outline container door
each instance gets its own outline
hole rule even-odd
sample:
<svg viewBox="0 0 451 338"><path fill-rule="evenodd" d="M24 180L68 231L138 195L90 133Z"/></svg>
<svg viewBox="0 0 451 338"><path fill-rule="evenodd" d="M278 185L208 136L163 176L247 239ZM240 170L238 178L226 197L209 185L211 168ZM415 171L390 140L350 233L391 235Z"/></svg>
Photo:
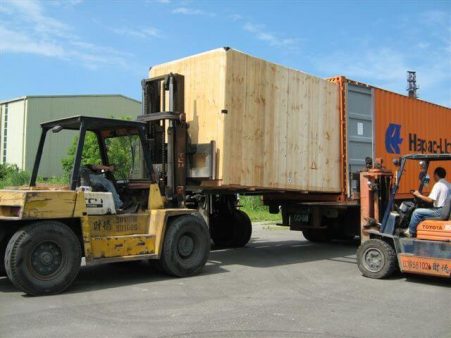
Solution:
<svg viewBox="0 0 451 338"><path fill-rule="evenodd" d="M365 157L373 158L373 100L372 89L364 86L359 86L348 82L347 99L347 141L348 139L347 150L348 182L350 182L347 187L348 197L352 197L352 193L358 190L358 180L354 174L358 174L361 169L365 168Z"/></svg>

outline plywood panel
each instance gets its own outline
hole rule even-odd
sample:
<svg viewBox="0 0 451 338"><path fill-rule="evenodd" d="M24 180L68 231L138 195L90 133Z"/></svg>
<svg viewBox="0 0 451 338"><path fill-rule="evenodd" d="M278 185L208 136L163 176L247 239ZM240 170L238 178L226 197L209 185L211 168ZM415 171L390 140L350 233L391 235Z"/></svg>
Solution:
<svg viewBox="0 0 451 338"><path fill-rule="evenodd" d="M155 76L171 72L177 72L185 75L185 106L191 139L195 143L205 143L216 139L218 151L218 167L217 176L224 188L234 187L285 190L299 190L323 192L340 192L340 166L338 86L325 80L253 57L234 50L220 49L152 68L150 75ZM221 109L226 109L228 114L221 114Z"/></svg>
<svg viewBox="0 0 451 338"><path fill-rule="evenodd" d="M199 55L152 67L150 71L150 77L158 76L171 73L178 73L184 75L185 87L185 112L187 121L189 124L189 135L193 144L204 143L208 143L212 140L215 140L218 151L217 165L218 164L216 176L222 178L222 158L221 154L223 149L223 122L224 118L221 112L224 106L225 69L226 65L225 50L219 49Z"/></svg>

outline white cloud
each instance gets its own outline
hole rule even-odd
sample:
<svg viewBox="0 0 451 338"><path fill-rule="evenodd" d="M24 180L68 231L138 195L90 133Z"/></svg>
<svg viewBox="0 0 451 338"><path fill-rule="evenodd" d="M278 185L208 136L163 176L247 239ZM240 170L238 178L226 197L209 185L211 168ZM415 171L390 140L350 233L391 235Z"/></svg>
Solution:
<svg viewBox="0 0 451 338"><path fill-rule="evenodd" d="M117 34L121 35L134 37L141 38L157 38L161 37L161 32L157 29L153 27L144 28L140 29L137 29L125 27L122 27L118 28L111 28L111 30Z"/></svg>
<svg viewBox="0 0 451 338"><path fill-rule="evenodd" d="M64 49L60 46L51 42L47 41L42 41L36 40L25 34L18 32L13 31L1 26L0 27L0 50L4 53L10 52L11 53L27 53L41 55L51 57L56 57L63 58L65 54Z"/></svg>
<svg viewBox="0 0 451 338"><path fill-rule="evenodd" d="M74 7L79 5L83 3L85 1L83 0L47 0L47 2L53 5L63 7Z"/></svg>
<svg viewBox="0 0 451 338"><path fill-rule="evenodd" d="M31 0L24 0L20 1L8 0L4 0L6 6L10 11L11 15L16 15L27 23L32 23L34 31L42 34L46 34L62 36L68 34L69 28L66 24L49 16L44 15L44 9L39 1Z"/></svg>
<svg viewBox="0 0 451 338"><path fill-rule="evenodd" d="M45 11L44 3L32 0L12 1L14 0L4 0L6 10L0 12L3 17L0 23L0 49L2 53L25 53L38 55L76 62L80 62L83 66L93 69L105 65L116 65L125 67L129 64L125 60L131 55L123 53L112 48L95 45L85 41L75 34L69 25L46 14ZM148 30L147 34L152 33Z"/></svg>
<svg viewBox="0 0 451 338"><path fill-rule="evenodd" d="M430 10L423 13L422 12L421 18L425 23L435 25L444 25L448 26L450 23L451 18L451 14L443 11L437 10Z"/></svg>
<svg viewBox="0 0 451 338"><path fill-rule="evenodd" d="M385 46L369 48L365 45L343 52L334 52L325 57L317 57L311 61L315 67L323 76L344 75L354 80L368 83L372 85L397 92L406 95L406 83L407 70L414 70L417 74L417 83L419 87L419 97L429 101L444 105L451 106L451 92L449 85L451 81L451 53L442 47L433 49L429 46L422 48L416 48L416 54L411 54L400 46Z"/></svg>
<svg viewBox="0 0 451 338"><path fill-rule="evenodd" d="M233 14L229 16L230 19L235 22L242 20L243 20L243 17L239 14Z"/></svg>
<svg viewBox="0 0 451 338"><path fill-rule="evenodd" d="M405 84L406 71L410 68L403 54L398 51L388 48L375 49L366 49L365 53L360 50L348 52L338 52L332 53L325 57L316 58L313 62L317 69L321 69L323 74L336 75L345 75L351 79L363 81L367 79L371 79L385 88L391 88L401 83Z"/></svg>
<svg viewBox="0 0 451 338"><path fill-rule="evenodd" d="M197 9L185 7L177 7L171 12L174 14L190 15L195 16L195 15L206 16L215 16L216 14L212 12L208 12L200 9Z"/></svg>
<svg viewBox="0 0 451 338"><path fill-rule="evenodd" d="M267 43L271 46L280 47L284 47L292 49L296 49L298 44L298 40L293 38L280 37L275 34L271 32L267 31L264 25L259 25L248 22L243 26L244 30L253 34L255 38L256 38Z"/></svg>

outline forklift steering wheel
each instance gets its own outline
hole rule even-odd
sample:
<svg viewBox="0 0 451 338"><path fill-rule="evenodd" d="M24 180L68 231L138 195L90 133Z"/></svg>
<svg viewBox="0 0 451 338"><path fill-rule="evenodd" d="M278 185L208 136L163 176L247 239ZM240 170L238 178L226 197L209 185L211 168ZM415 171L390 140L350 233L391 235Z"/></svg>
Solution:
<svg viewBox="0 0 451 338"><path fill-rule="evenodd" d="M410 189L410 195L411 193L414 197L414 202L416 207L418 206L421 201L422 200L413 194L416 191L412 189L411 191Z"/></svg>

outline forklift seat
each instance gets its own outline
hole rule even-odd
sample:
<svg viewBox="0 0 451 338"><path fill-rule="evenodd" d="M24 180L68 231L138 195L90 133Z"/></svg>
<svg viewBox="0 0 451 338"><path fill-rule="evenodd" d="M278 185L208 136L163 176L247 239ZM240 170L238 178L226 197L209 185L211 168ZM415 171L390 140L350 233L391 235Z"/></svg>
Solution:
<svg viewBox="0 0 451 338"><path fill-rule="evenodd" d="M417 230L417 239L437 241L451 241L451 224L447 221L450 220L451 200L451 196L449 196L444 206L441 210L441 214L440 217L430 218L425 219L418 225Z"/></svg>
<svg viewBox="0 0 451 338"><path fill-rule="evenodd" d="M450 195L445 202L445 205L441 208L440 212L440 216L438 217L424 218L427 220L450 220L451 218L451 195Z"/></svg>

